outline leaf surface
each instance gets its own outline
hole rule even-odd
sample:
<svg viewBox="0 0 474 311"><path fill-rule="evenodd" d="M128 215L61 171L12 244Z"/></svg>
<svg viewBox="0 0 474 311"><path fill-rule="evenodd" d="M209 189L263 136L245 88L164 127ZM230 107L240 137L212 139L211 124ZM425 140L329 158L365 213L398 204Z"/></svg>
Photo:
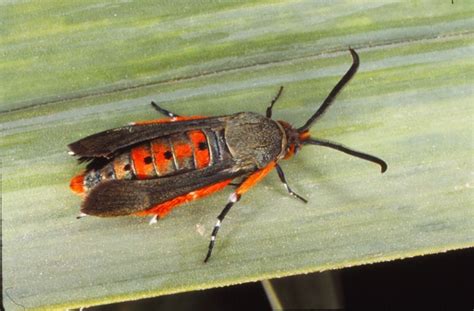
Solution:
<svg viewBox="0 0 474 311"><path fill-rule="evenodd" d="M474 75L473 4L467 2L431 1L404 2L340 1L325 4L312 1L287 1L239 3L138 2L82 2L75 4L55 1L2 3L2 23L0 75L4 92L0 96L2 179L3 296L6 309L59 309L108 303L409 257L474 246L473 177L473 87ZM225 219L210 263L202 264L215 218L224 206L230 189L177 209L154 226L137 217L75 219L81 201L68 190L69 179L81 169L67 153L66 145L84 136L134 121L158 118L148 103L152 100L181 115L222 115L242 111L263 112L281 84L286 87L274 110L274 116L299 127L306 121L352 63L347 47L355 47L361 58L360 70L327 113L310 131L314 136L335 141L385 159L390 169L382 176L377 166L322 147L305 147L293 160L280 163L292 188L310 201L305 205L287 195L275 172L246 194Z"/></svg>

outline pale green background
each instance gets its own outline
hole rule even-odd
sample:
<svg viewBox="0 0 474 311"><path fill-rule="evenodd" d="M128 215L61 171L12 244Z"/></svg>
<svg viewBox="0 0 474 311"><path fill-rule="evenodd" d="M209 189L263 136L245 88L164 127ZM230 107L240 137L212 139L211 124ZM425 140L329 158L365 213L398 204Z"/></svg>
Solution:
<svg viewBox="0 0 474 311"><path fill-rule="evenodd" d="M388 1L292 1L218 2L82 1L78 3L51 1L11 1L0 3L0 76L1 80L0 109L2 176L3 301L8 310L76 307L146 297L446 251L474 246L473 177L473 51L473 1ZM311 133L384 158L390 167L383 176L375 165L324 148L308 147L282 166L293 189L310 200L306 206L288 196L274 173L244 197L225 219L212 260L206 265L202 264L213 223L227 199L228 191L177 209L155 226L148 226L147 219L131 217L75 220L80 200L67 189L70 177L81 170L67 153L67 144L86 135L137 120L157 118L148 102L153 99L179 114L221 115L241 111L263 112L280 85L286 89L273 114L297 126L303 124L350 65L349 45L356 49L361 57L360 71L325 117L313 128Z"/></svg>

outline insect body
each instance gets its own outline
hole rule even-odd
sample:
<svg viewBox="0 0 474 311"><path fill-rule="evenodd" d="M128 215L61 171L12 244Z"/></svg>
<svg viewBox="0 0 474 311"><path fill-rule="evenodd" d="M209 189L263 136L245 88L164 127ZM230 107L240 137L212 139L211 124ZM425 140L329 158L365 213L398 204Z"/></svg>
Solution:
<svg viewBox="0 0 474 311"><path fill-rule="evenodd" d="M306 203L305 199L292 191L278 162L291 157L303 146L308 144L329 147L380 165L382 173L387 169L387 164L379 158L359 152L329 141L310 137L309 129L328 108L343 87L357 71L359 60L357 53L350 49L353 60L352 66L335 87L314 115L300 128L294 128L284 121L275 121L271 119L273 106L282 93L282 87L267 109L266 116L250 112L244 112L219 117L179 116L164 109L152 102L153 107L169 118L141 122L95 134L70 144L70 154L79 156L81 161L88 161L85 172L71 179L71 190L84 196L80 216L92 215L104 217L128 215L152 215L151 223L164 216L176 206L213 193L224 188L237 178L242 180L230 196L228 202L218 217L212 232L205 263L210 257L221 223L232 206L240 199L242 195L274 169L290 194Z"/></svg>

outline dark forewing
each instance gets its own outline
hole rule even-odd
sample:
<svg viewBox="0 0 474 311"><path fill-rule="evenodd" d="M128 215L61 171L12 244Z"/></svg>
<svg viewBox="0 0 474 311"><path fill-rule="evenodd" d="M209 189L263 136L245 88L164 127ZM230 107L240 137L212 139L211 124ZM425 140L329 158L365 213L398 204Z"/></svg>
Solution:
<svg viewBox="0 0 474 311"><path fill-rule="evenodd" d="M160 137L190 130L212 128L223 128L228 117L215 117L200 119L172 122L147 124L141 125L132 125L109 130L91 135L68 145L69 149L77 156L85 158L104 157L109 158L118 150L134 145L138 143Z"/></svg>
<svg viewBox="0 0 474 311"><path fill-rule="evenodd" d="M197 170L182 174L168 177L145 180L114 180L106 181L93 188L86 198L81 207L81 211L89 215L102 216L106 217L113 216L127 215L148 209L169 200L215 183L245 175L254 170L254 167L238 167L232 160L228 160L201 170Z"/></svg>

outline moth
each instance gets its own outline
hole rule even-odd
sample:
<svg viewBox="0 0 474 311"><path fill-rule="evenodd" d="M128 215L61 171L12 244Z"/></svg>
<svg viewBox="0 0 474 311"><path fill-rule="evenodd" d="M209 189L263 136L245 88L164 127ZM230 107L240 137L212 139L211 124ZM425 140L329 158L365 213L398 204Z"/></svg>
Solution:
<svg viewBox="0 0 474 311"><path fill-rule="evenodd" d="M88 162L85 171L72 178L70 186L73 191L83 196L80 218L87 215L110 217L130 215L151 216L150 224L165 216L176 206L214 193L231 184L233 180L240 180L217 219L211 235L207 252L204 262L209 261L221 223L231 208L247 191L275 169L281 181L289 194L306 204L307 200L293 191L288 184L279 161L293 157L303 146L314 145L332 148L379 165L383 174L388 166L382 159L349 148L334 142L310 136L309 130L331 105L338 94L354 75L359 67L359 55L350 48L353 64L332 90L316 112L299 128L292 127L288 122L272 119L272 109L282 93L284 87L280 88L263 115L252 112L243 112L215 117L193 116L181 116L167 110L152 102L152 106L167 118L134 123L94 134L68 145L71 155L77 156L81 162Z"/></svg>

